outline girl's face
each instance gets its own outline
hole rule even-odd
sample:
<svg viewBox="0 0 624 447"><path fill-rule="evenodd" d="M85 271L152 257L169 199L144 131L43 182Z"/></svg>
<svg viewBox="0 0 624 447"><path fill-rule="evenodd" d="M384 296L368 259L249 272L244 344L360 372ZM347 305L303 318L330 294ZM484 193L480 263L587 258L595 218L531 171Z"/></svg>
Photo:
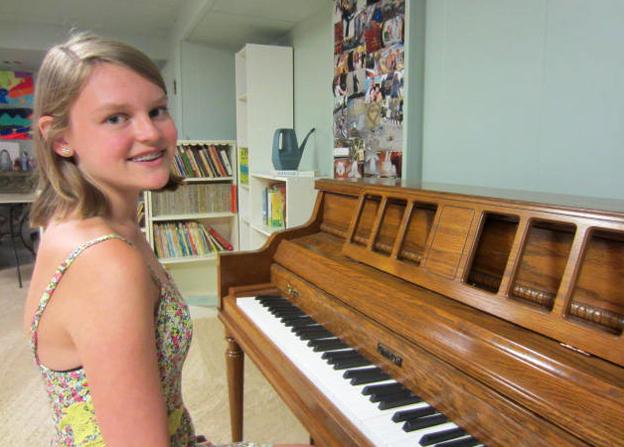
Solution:
<svg viewBox="0 0 624 447"><path fill-rule="evenodd" d="M66 144L74 151L77 164L80 170L94 180L99 188L106 194L133 194L144 189L157 189L165 185L169 179L170 165L175 151L177 130L167 108L167 97L161 88L128 68L108 63L102 63L95 66L70 111L70 127L64 138Z"/></svg>

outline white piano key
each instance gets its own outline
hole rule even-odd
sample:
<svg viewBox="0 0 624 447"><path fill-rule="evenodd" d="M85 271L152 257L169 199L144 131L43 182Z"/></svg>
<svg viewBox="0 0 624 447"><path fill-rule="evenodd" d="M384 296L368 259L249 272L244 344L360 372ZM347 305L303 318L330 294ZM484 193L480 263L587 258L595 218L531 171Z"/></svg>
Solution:
<svg viewBox="0 0 624 447"><path fill-rule="evenodd" d="M388 446L416 445L423 435L457 426L450 421L433 427L407 433L402 430L403 422L395 423L391 418L397 411L427 407L427 402L422 402L385 410L378 410L378 403L373 403L361 393L365 385L351 385L349 380L343 378L344 371L337 371L322 358L322 352L315 352L307 346L307 342L300 339L254 297L242 297L237 299L237 305L278 348L319 390L330 401L375 445ZM393 380L383 380L375 384L393 383ZM370 367L352 368L354 369L365 369Z"/></svg>

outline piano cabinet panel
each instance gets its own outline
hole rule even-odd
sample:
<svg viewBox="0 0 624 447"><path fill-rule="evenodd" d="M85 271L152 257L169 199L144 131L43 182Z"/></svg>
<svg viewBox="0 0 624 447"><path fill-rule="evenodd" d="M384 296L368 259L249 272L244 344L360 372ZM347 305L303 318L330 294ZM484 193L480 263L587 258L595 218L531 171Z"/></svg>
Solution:
<svg viewBox="0 0 624 447"><path fill-rule="evenodd" d="M291 300L313 318L359 351L371 361L381 367L394 378L446 415L454 422L488 445L505 447L514 446L584 446L588 444L564 431L467 375L460 370L354 310L343 304L332 296L315 287L295 274L276 264L272 268L272 282L284 292L295 289L297 296L290 296ZM378 352L380 342L402 358L402 366L397 366Z"/></svg>
<svg viewBox="0 0 624 447"><path fill-rule="evenodd" d="M604 330L621 336L624 326L624 233L600 230L590 231L589 240L585 248L578 276L567 313L572 318L591 323Z"/></svg>
<svg viewBox="0 0 624 447"><path fill-rule="evenodd" d="M400 248L398 254L398 258L407 262L413 262L418 265L422 262L427 244L432 231L435 216L437 212L437 206L418 202L412 202L413 206L410 213L405 235L402 241L400 241Z"/></svg>
<svg viewBox="0 0 624 447"><path fill-rule="evenodd" d="M560 286L566 264L568 260L572 243L576 229L574 225L563 223L537 220L530 223L527 237L521 252L521 257L511 289L509 293L511 297L539 306L548 311L552 310L555 298Z"/></svg>
<svg viewBox="0 0 624 447"><path fill-rule="evenodd" d="M347 233L353 216L353 211L356 207L358 202L357 196L353 196L338 194L323 194L321 218L322 218L321 228L325 231L335 235L339 237L346 238Z"/></svg>
<svg viewBox="0 0 624 447"><path fill-rule="evenodd" d="M360 245L367 246L378 215L379 208L381 201L381 197L374 195L365 195L355 223L355 230L352 237L352 242Z"/></svg>
<svg viewBox="0 0 624 447"><path fill-rule="evenodd" d="M475 287L480 288L492 293L498 292L507 264L518 226L519 220L517 216L504 215L492 213L485 213L482 221L482 225L477 244L467 278L467 283Z"/></svg>
<svg viewBox="0 0 624 447"><path fill-rule="evenodd" d="M407 202L403 200L390 199L385 202L385 207L379 211L383 214L378 217L380 223L378 226L378 231L374 238L373 250L388 256L392 253L405 211Z"/></svg>
<svg viewBox="0 0 624 447"><path fill-rule="evenodd" d="M410 282L435 291L463 303L553 338L569 346L624 366L624 346L622 342L624 319L624 217L559 209L554 207L485 198L469 197L406 189L362 186L349 233L356 235L359 222L366 220L367 238L376 224L385 241L395 240L392 254L373 249L368 238L357 243L348 235L341 249L342 254ZM398 225L398 215L389 219L392 230L385 229L385 216L376 216L364 198L374 197L380 204L404 201L407 205L402 221ZM396 246L407 247L414 238L419 241L409 253L400 251ZM430 204L431 209L420 215L417 204ZM585 244L585 230L595 227L590 240ZM417 223L421 231L410 234L411 225ZM365 219L357 217L369 206ZM404 218L413 205L414 211L409 219ZM325 194L330 197L333 193L323 184ZM426 240L424 248L420 248L421 240Z"/></svg>

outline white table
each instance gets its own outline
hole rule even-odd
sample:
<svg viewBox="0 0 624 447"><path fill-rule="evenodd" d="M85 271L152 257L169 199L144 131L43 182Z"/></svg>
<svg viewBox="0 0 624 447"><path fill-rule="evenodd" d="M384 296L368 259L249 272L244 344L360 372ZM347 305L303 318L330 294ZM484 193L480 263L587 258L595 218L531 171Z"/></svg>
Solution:
<svg viewBox="0 0 624 447"><path fill-rule="evenodd" d="M20 266L20 262L17 250L15 239L19 237L21 224L16 230L13 225L14 213L20 206L31 204L35 198L35 193L0 193L0 207L6 206L9 210L9 237L11 241L14 254L17 266L17 271L19 287L22 288L22 280Z"/></svg>

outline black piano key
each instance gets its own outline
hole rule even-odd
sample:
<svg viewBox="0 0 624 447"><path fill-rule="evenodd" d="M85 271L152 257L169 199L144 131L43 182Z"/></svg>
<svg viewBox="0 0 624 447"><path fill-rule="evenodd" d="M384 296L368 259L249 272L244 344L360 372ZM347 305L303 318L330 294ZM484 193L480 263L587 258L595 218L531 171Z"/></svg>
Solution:
<svg viewBox="0 0 624 447"><path fill-rule="evenodd" d="M292 327L290 331L298 335L305 333L312 332L317 332L320 330L326 330L325 328L317 323L300 327Z"/></svg>
<svg viewBox="0 0 624 447"><path fill-rule="evenodd" d="M406 397L411 395L411 393L408 389L401 389L391 392L386 392L374 393L370 395L370 402L382 402L387 401L401 397Z"/></svg>
<svg viewBox="0 0 624 447"><path fill-rule="evenodd" d="M306 316L306 314L300 310L298 309L271 309L270 313L279 318L287 317Z"/></svg>
<svg viewBox="0 0 624 447"><path fill-rule="evenodd" d="M287 307L294 307L295 305L286 299L282 299L278 300L260 300L261 304L265 306L266 307L272 308Z"/></svg>
<svg viewBox="0 0 624 447"><path fill-rule="evenodd" d="M424 447L465 436L468 434L461 428L457 427L458 428L453 428L444 430L437 432L424 435L419 441L420 445Z"/></svg>
<svg viewBox="0 0 624 447"><path fill-rule="evenodd" d="M348 370L342 375L346 379L351 379L350 382L353 385L359 385L377 382L390 379L391 378L378 367L373 368Z"/></svg>
<svg viewBox="0 0 624 447"><path fill-rule="evenodd" d="M448 422L448 418L444 415L439 413L434 415L426 416L420 418L412 419L405 422L402 428L404 431L409 432L430 427L444 423Z"/></svg>
<svg viewBox="0 0 624 447"><path fill-rule="evenodd" d="M422 402L422 398L414 395L406 395L402 397L398 394L395 398L381 401L378 406L379 410L384 410L412 404Z"/></svg>
<svg viewBox="0 0 624 447"><path fill-rule="evenodd" d="M266 303L266 307L269 311L282 310L288 310L295 309L300 310L299 308L291 303L286 301L287 302L279 303Z"/></svg>
<svg viewBox="0 0 624 447"><path fill-rule="evenodd" d="M298 337L301 337L302 335L309 334L316 334L320 333L325 334L325 333L330 334L332 333L319 324L316 324L312 326L297 327L289 329Z"/></svg>
<svg viewBox="0 0 624 447"><path fill-rule="evenodd" d="M336 360L333 364L333 369L340 371L345 369L361 367L368 366L373 366L373 364L365 358L360 356L361 357L356 357Z"/></svg>
<svg viewBox="0 0 624 447"><path fill-rule="evenodd" d="M287 301L283 296L277 295L257 295L256 299L262 302L264 302L271 301L271 302L275 301L279 302L280 301Z"/></svg>
<svg viewBox="0 0 624 447"><path fill-rule="evenodd" d="M472 447L480 444L480 441L471 436L470 437L453 440L436 444L435 447Z"/></svg>
<svg viewBox="0 0 624 447"><path fill-rule="evenodd" d="M259 300L261 304L267 307L271 307L290 306L294 306L294 304L288 300L284 298L280 298L282 299L263 299Z"/></svg>
<svg viewBox="0 0 624 447"><path fill-rule="evenodd" d="M365 386L362 390L362 395L370 395L376 393L389 393L399 391L404 389L403 385L397 382L393 382L395 383L376 385L369 385Z"/></svg>
<svg viewBox="0 0 624 447"><path fill-rule="evenodd" d="M330 363L337 359L349 358L361 355L354 349L350 349L348 350L336 351L332 351L326 352L322 354L321 358L326 360Z"/></svg>
<svg viewBox="0 0 624 447"><path fill-rule="evenodd" d="M334 337L334 335L328 331L324 329L320 330L319 330L312 332L313 331L303 333L297 336L302 340L310 340L328 338Z"/></svg>
<svg viewBox="0 0 624 447"><path fill-rule="evenodd" d="M280 320L284 325L288 327L301 326L313 324L316 324L315 320L309 317L305 316L297 316L295 317L284 317Z"/></svg>
<svg viewBox="0 0 624 447"><path fill-rule="evenodd" d="M399 411L394 414L391 421L397 422L401 422L413 419L430 415L437 413L437 410L431 406L430 406L409 410Z"/></svg>
<svg viewBox="0 0 624 447"><path fill-rule="evenodd" d="M333 339L328 339L312 340L308 342L307 346L312 347L314 352L323 352L340 349L348 348L348 346L338 338L331 338Z"/></svg>

